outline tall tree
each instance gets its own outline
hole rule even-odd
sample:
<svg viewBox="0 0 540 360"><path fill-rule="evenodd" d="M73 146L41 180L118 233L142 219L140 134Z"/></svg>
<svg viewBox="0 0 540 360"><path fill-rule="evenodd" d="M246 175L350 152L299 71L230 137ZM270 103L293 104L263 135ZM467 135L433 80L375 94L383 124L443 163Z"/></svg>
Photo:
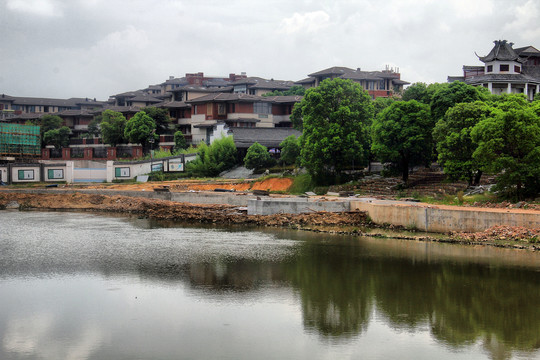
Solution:
<svg viewBox="0 0 540 360"><path fill-rule="evenodd" d="M142 109L147 115L153 119L156 125L156 134L167 134L171 133L170 125L172 120L170 119L168 109L164 108L150 107L146 107Z"/></svg>
<svg viewBox="0 0 540 360"><path fill-rule="evenodd" d="M63 127L48 130L44 133L43 138L43 142L47 145L53 145L56 149L60 150L61 148L69 146L69 136L71 132L69 128L65 126L61 126Z"/></svg>
<svg viewBox="0 0 540 360"><path fill-rule="evenodd" d="M427 162L430 158L432 146L432 137L431 133L433 128L430 115L430 110L428 105L420 103L415 100L396 102L381 112L376 118L372 127L372 150L377 157L383 162L391 162L401 172L404 183L408 181L409 167Z"/></svg>
<svg viewBox="0 0 540 360"><path fill-rule="evenodd" d="M288 165L292 165L296 163L300 163L300 152L301 150L298 138L294 135L291 135L286 138L280 143L281 151L280 160L283 164Z"/></svg>
<svg viewBox="0 0 540 360"><path fill-rule="evenodd" d="M301 102L295 106L294 115L301 118L303 133L301 140L301 151L302 163L318 183L342 182L343 173L347 168L364 166L368 162L369 138L369 129L373 116L373 104L370 96L360 85L351 81L337 78L332 80L324 80L318 87L309 89Z"/></svg>
<svg viewBox="0 0 540 360"><path fill-rule="evenodd" d="M478 100L482 101L486 101L490 99L491 95L487 89L482 87L475 87L459 81L456 81L449 84L439 84L431 99L431 111L434 123L442 119L448 109L459 103L473 102Z"/></svg>
<svg viewBox="0 0 540 360"><path fill-rule="evenodd" d="M434 128L433 135L435 141L438 154L438 162L443 168L445 173L453 180L464 180L468 181L469 185L478 185L482 173L481 168L481 164L473 159L473 154L477 147L476 143L472 142L471 131L477 123L491 115L493 108L483 102L477 101L473 103L460 103L449 109L446 113L443 119L439 120Z"/></svg>
<svg viewBox="0 0 540 360"><path fill-rule="evenodd" d="M531 106L515 96L509 96L501 103L491 116L479 122L471 131L472 138L478 145L473 155L475 160L481 162L486 170L498 174L496 182L496 190L500 190L509 196L519 199L526 197L533 197L540 193L540 118Z"/></svg>
<svg viewBox="0 0 540 360"><path fill-rule="evenodd" d="M275 163L274 159L270 155L267 148L257 142L256 142L248 148L247 153L244 159L244 166L249 169L256 169L273 166Z"/></svg>
<svg viewBox="0 0 540 360"><path fill-rule="evenodd" d="M103 142L113 147L124 142L125 138L124 134L126 123L126 119L122 113L114 111L108 109L103 112L101 118L100 129L102 136Z"/></svg>
<svg viewBox="0 0 540 360"><path fill-rule="evenodd" d="M143 111L138 111L132 118L126 122L126 125L124 131L124 137L132 143L137 143L143 145L143 152L147 154L150 149L150 144L157 140L158 136L155 132L156 126L154 120L150 117Z"/></svg>
<svg viewBox="0 0 540 360"><path fill-rule="evenodd" d="M187 144L185 137L182 131L179 130L174 133L175 150L177 151L188 147Z"/></svg>

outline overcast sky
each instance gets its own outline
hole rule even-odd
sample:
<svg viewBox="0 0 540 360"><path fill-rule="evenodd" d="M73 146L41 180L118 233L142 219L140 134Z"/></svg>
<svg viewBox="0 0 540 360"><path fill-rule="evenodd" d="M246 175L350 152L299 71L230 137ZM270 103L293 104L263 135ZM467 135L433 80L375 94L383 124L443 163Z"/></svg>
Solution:
<svg viewBox="0 0 540 360"><path fill-rule="evenodd" d="M305 78L308 74L333 66L344 66L366 70L382 70L387 65L399 69L403 80L411 82L445 82L448 75L461 75L463 65L481 65L474 54L485 55L492 49L493 40L504 39L515 43L515 47L530 45L540 48L540 1L536 0L326 0L47 0L0 0L0 93L16 96L65 98L74 97L89 97L104 101L111 95L164 82L169 76L182 77L185 73L200 72L214 76L245 72L250 76L296 81Z"/></svg>

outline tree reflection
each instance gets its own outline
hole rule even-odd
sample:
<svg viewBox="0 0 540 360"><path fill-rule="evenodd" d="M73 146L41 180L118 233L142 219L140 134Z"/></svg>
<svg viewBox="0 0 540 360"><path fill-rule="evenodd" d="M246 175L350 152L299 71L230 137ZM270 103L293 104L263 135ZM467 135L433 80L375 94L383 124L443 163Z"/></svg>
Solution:
<svg viewBox="0 0 540 360"><path fill-rule="evenodd" d="M373 305L385 317L391 327L415 331L421 328L429 327L434 338L454 348L480 342L493 359L504 359L511 356L512 351L534 351L540 349L540 290L539 273L533 270L502 267L490 267L486 265L445 261L419 261L406 256L365 256L361 247L315 246L307 244L295 263L289 265L286 275L300 294L305 325L306 329L315 329L323 336L350 338L366 330Z"/></svg>
<svg viewBox="0 0 540 360"><path fill-rule="evenodd" d="M307 246L295 263L289 264L287 275L293 286L300 293L304 320L304 326L308 329L316 329L321 335L329 337L348 337L355 336L365 330L369 322L372 307L371 302L372 297L370 268L369 264L363 262L357 263L351 261L350 248L340 247L332 248L322 252L320 247Z"/></svg>

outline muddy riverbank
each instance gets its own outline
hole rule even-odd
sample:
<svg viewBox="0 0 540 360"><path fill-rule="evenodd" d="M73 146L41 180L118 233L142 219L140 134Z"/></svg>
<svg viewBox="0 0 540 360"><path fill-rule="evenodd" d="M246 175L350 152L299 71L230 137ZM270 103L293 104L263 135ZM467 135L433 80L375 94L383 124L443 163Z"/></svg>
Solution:
<svg viewBox="0 0 540 360"><path fill-rule="evenodd" d="M302 214L247 215L245 208L222 204L204 205L175 202L155 199L75 193L71 194L48 194L0 193L0 209L11 209L29 210L33 209L54 210L89 211L131 214L155 219L193 223L212 223L218 225L236 225L286 227L302 230L373 237L389 237L410 240L443 242L473 245L485 245L536 251L540 250L540 229L526 229L506 227L493 228L481 233L454 233L443 236L434 236L424 233L412 234L388 233L386 229L377 228L364 212L347 212L335 213L325 212Z"/></svg>

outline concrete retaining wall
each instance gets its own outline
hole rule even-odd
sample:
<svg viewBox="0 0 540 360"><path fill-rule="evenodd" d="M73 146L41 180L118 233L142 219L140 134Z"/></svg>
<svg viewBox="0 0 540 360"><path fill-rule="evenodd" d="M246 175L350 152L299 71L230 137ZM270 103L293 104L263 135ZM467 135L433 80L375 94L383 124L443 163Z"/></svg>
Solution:
<svg viewBox="0 0 540 360"><path fill-rule="evenodd" d="M452 231L475 232L483 231L497 225L520 226L528 228L540 228L540 212L531 210L509 209L479 209L463 207L459 208L407 202L370 199L351 200L351 211L357 210L366 211L374 222L380 224L386 223L431 232L448 232Z"/></svg>
<svg viewBox="0 0 540 360"><path fill-rule="evenodd" d="M339 212L350 211L350 201L332 201L304 198L282 198L278 199L274 198L262 198L260 199L251 199L248 203L248 215L268 215L282 213L290 213L294 214L326 211L327 212Z"/></svg>

